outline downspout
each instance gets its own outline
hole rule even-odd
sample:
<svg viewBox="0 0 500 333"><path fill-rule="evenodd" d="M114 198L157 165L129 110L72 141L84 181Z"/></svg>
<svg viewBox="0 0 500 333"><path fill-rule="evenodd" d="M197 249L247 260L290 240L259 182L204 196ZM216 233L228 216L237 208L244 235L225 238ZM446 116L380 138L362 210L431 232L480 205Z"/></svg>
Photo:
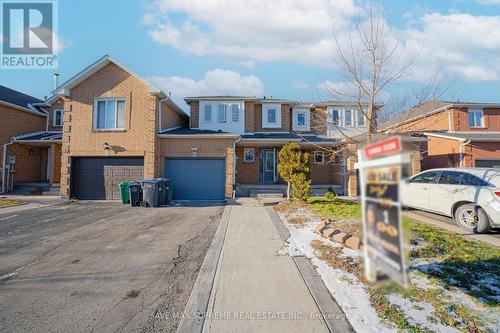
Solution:
<svg viewBox="0 0 500 333"><path fill-rule="evenodd" d="M5 184L6 179L5 174L7 156L7 146L12 144L12 142L10 142L3 145L3 156L2 175L2 193L6 193Z"/></svg>
<svg viewBox="0 0 500 333"><path fill-rule="evenodd" d="M237 144L240 140L241 142L241 136L239 136L238 139L233 142L233 185L235 189L236 182L236 165L237 161L236 146L236 142ZM235 199L235 190L234 188L233 191L233 199Z"/></svg>
<svg viewBox="0 0 500 333"><path fill-rule="evenodd" d="M460 155L460 167L464 167L463 164L463 147L467 146L466 145L470 144L471 140L469 139L467 139L464 143L460 145L459 149Z"/></svg>

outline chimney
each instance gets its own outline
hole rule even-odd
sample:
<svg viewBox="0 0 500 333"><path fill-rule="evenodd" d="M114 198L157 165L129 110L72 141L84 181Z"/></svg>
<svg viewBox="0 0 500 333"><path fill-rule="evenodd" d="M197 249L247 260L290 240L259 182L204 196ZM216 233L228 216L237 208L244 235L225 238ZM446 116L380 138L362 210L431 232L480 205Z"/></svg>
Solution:
<svg viewBox="0 0 500 333"><path fill-rule="evenodd" d="M59 75L58 73L54 73L53 76L53 85L54 85L53 89L56 90L59 85Z"/></svg>

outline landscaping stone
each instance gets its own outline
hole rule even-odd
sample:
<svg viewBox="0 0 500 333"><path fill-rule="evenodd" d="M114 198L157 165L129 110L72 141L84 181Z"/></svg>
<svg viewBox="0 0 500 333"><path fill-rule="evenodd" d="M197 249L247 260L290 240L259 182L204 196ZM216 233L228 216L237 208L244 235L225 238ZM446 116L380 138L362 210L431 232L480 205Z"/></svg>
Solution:
<svg viewBox="0 0 500 333"><path fill-rule="evenodd" d="M354 236L350 236L345 242L345 246L352 249L357 250L360 248L360 241L359 237Z"/></svg>
<svg viewBox="0 0 500 333"><path fill-rule="evenodd" d="M322 234L323 234L323 236L327 238L331 238L338 230L336 230L332 228L327 228L329 229L325 229Z"/></svg>
<svg viewBox="0 0 500 333"><path fill-rule="evenodd" d="M349 237L350 236L342 232L340 232L338 233L333 235L332 238L333 241L343 244Z"/></svg>
<svg viewBox="0 0 500 333"><path fill-rule="evenodd" d="M327 223L329 222L323 221L317 225L314 231L314 232L318 234L322 234L323 231L328 228L329 224Z"/></svg>

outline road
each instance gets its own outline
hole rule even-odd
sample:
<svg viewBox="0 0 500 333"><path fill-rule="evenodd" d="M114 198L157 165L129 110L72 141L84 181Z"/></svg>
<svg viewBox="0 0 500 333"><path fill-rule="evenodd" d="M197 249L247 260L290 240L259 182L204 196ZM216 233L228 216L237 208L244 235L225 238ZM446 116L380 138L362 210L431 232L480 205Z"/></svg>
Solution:
<svg viewBox="0 0 500 333"><path fill-rule="evenodd" d="M199 269L216 230L223 210L223 206L191 207L169 207L154 209L133 208L116 203L88 203L61 204L49 207L0 214L0 332L56 331L60 332L157 331L175 332L179 320L177 314L183 311Z"/></svg>

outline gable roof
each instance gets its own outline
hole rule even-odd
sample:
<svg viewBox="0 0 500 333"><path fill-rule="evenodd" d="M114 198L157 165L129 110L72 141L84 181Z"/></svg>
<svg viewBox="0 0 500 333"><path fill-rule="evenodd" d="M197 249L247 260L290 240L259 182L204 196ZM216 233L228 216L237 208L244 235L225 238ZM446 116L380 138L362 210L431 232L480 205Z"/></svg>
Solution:
<svg viewBox="0 0 500 333"><path fill-rule="evenodd" d="M39 115L46 116L46 113L42 110L34 107L33 104L44 102L42 100L9 88L4 86L0 85L0 103L7 106L15 108L20 110L34 113Z"/></svg>
<svg viewBox="0 0 500 333"><path fill-rule="evenodd" d="M386 121L379 125L379 129L384 130L389 129L396 126L416 119L422 117L435 113L441 112L453 107L458 108L463 108L461 107L470 108L489 108L487 107L496 108L500 108L500 103L487 103L465 102L453 102L447 101L433 100L431 101L426 101L415 106L413 108L406 112L401 113Z"/></svg>
<svg viewBox="0 0 500 333"><path fill-rule="evenodd" d="M52 92L54 96L53 96L48 100L53 100L57 96L69 96L70 90L109 64L112 63L142 82L148 86L149 93L157 96L163 100L166 100L169 105L171 105L173 109L183 117L188 115L170 98L170 94L165 92L147 80L143 78L125 66L109 55L105 55L59 86Z"/></svg>

